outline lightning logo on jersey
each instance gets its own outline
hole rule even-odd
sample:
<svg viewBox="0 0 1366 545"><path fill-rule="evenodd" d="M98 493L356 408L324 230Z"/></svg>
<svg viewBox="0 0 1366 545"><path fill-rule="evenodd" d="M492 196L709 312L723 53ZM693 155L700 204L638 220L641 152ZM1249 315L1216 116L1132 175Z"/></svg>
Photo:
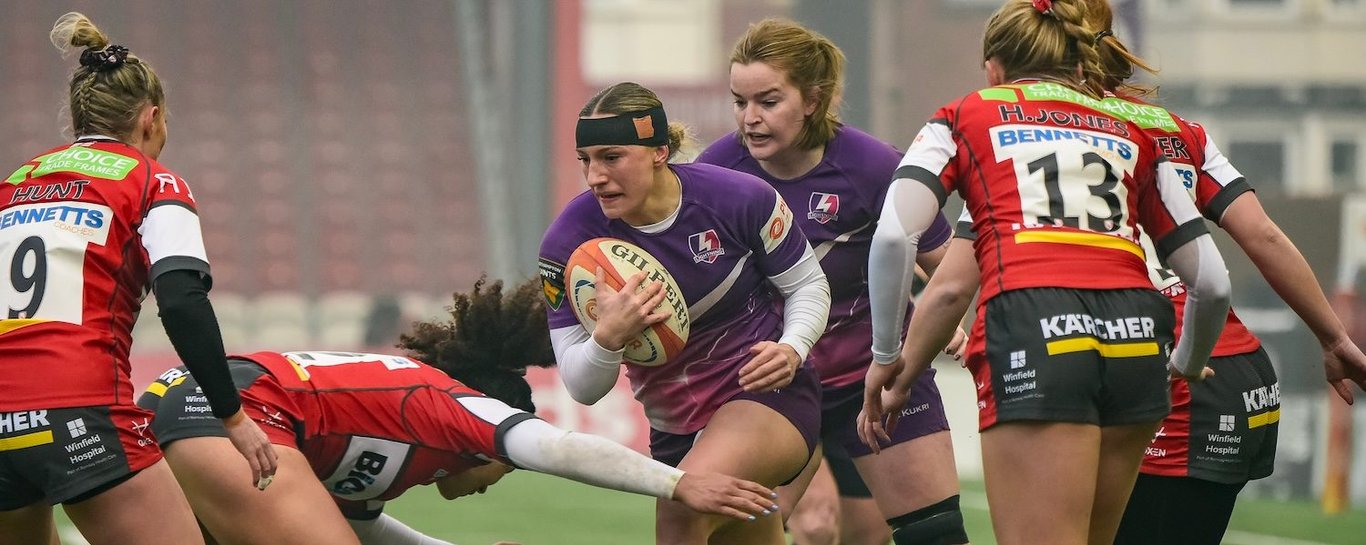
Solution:
<svg viewBox="0 0 1366 545"><path fill-rule="evenodd" d="M817 222L822 225L834 220L838 220L838 214L840 206L840 202L839 195L826 193L814 192L810 195L808 218Z"/></svg>
<svg viewBox="0 0 1366 545"><path fill-rule="evenodd" d="M725 254L725 250L721 245L719 237L714 229L710 229L689 236L689 242L690 248L694 256L694 263L714 263L718 257Z"/></svg>

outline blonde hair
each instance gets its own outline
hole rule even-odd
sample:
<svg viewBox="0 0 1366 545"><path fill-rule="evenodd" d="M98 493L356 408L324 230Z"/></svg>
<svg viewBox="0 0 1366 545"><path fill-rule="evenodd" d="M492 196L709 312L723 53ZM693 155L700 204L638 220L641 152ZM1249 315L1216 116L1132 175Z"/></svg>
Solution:
<svg viewBox="0 0 1366 545"><path fill-rule="evenodd" d="M1053 0L1047 14L1039 11L1030 0L1010 0L991 16L987 24L983 40L983 59L997 59L1003 68L1007 80L1031 77L1040 77L1059 80L1097 98L1103 95L1101 80L1105 74L1096 45L1095 31L1087 24L1086 5L1080 0ZM1081 67L1082 78L1078 80L1076 70Z"/></svg>
<svg viewBox="0 0 1366 545"><path fill-rule="evenodd" d="M579 112L579 117L588 117L594 115L619 115L654 108L663 108L662 102L654 92L643 86L633 82L621 82L608 87L595 94ZM669 158L672 159L686 144L690 144L692 140L688 126L680 122L670 121L668 125L668 140Z"/></svg>
<svg viewBox="0 0 1366 545"><path fill-rule="evenodd" d="M1097 47L1104 73L1101 77L1101 85L1106 90L1129 96L1148 96L1156 93L1156 87L1129 83L1137 68L1155 75L1158 71L1141 58L1130 52L1127 48L1111 31L1113 24L1113 11L1108 0L1087 0L1087 8L1086 19L1091 27L1098 29Z"/></svg>
<svg viewBox="0 0 1366 545"><path fill-rule="evenodd" d="M164 108L165 97L162 83L150 65L128 53L121 62L92 66L82 64L71 76L69 88L69 107L75 136L99 134L126 140L133 132L138 114L146 104ZM110 50L110 39L86 16L76 11L61 16L55 23L50 33L51 42L65 55L69 55L78 50L105 52Z"/></svg>
<svg viewBox="0 0 1366 545"><path fill-rule="evenodd" d="M803 100L813 93L817 104L812 114L808 116L794 144L801 149L812 149L825 145L834 135L836 129L842 124L838 115L838 103L843 91L844 54L831 40L792 21L781 19L767 19L750 25L747 31L734 45L730 59L732 64L748 64L762 62L782 72L801 91Z"/></svg>

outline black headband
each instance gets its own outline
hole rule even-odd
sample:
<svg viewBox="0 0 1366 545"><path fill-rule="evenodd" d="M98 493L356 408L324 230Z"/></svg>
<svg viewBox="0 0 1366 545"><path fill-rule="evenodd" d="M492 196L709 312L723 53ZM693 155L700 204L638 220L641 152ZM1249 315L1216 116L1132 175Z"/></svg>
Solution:
<svg viewBox="0 0 1366 545"><path fill-rule="evenodd" d="M637 145L651 147L668 145L668 122L663 108L655 107L650 109L628 112L605 118L579 118L576 128L576 148L599 145Z"/></svg>

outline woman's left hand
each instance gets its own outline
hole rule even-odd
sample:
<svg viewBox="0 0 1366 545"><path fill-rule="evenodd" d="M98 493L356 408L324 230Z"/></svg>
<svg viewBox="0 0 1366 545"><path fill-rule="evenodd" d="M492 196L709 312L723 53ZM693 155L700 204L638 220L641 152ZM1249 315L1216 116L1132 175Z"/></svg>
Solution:
<svg viewBox="0 0 1366 545"><path fill-rule="evenodd" d="M966 350L968 337L966 333L960 325L956 330L952 339L942 352L951 356L955 361L962 360ZM966 367L966 362L963 362L962 366Z"/></svg>
<svg viewBox="0 0 1366 545"><path fill-rule="evenodd" d="M751 347L750 354L754 357L739 370L739 383L746 392L757 392L780 389L790 384L801 362L795 349L788 345L771 341L763 341Z"/></svg>

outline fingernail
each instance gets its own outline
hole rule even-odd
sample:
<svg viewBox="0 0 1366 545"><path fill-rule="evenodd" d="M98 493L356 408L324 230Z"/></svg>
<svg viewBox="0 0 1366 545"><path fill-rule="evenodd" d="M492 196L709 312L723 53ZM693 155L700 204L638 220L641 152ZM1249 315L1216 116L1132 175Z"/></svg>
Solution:
<svg viewBox="0 0 1366 545"><path fill-rule="evenodd" d="M771 507L771 509L774 513L775 512L779 511L780 507L776 504Z"/></svg>
<svg viewBox="0 0 1366 545"><path fill-rule="evenodd" d="M752 522L758 519L753 515L749 515L748 517L748 521Z"/></svg>
<svg viewBox="0 0 1366 545"><path fill-rule="evenodd" d="M776 499L778 498L778 494L775 492L771 492L770 495L771 498Z"/></svg>

